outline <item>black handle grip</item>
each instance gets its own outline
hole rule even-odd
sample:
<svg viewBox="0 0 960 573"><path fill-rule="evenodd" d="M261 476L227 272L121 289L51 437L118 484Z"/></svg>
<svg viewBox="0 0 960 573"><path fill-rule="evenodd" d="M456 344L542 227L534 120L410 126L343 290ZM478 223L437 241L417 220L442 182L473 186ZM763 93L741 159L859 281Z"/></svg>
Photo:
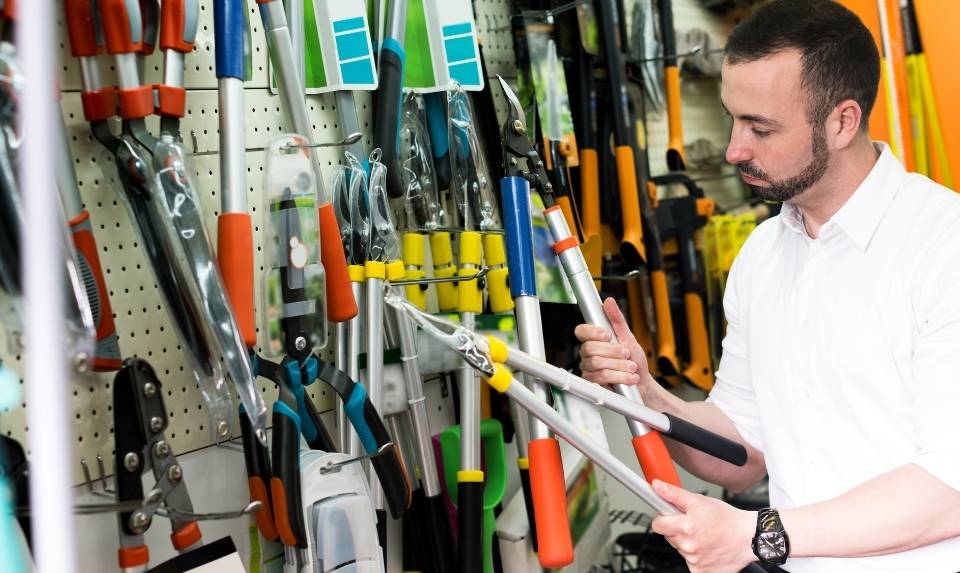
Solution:
<svg viewBox="0 0 960 573"><path fill-rule="evenodd" d="M670 420L670 427L668 432L663 432L664 435L689 446L735 465L744 466L747 460L747 451L743 445L698 426L668 413L663 414Z"/></svg>
<svg viewBox="0 0 960 573"><path fill-rule="evenodd" d="M375 408L370 401L366 400L364 407L364 418L379 448L387 446L380 454L372 458L371 462L383 489L392 517L397 520L409 508L412 498L412 488L409 476L404 465L398 449L394 445Z"/></svg>
<svg viewBox="0 0 960 573"><path fill-rule="evenodd" d="M483 565L483 498L484 482L458 482L458 500L457 505L459 533L459 564L461 573L482 573Z"/></svg>
<svg viewBox="0 0 960 573"><path fill-rule="evenodd" d="M273 421L273 445L272 458L274 474L270 482L272 500L274 504L275 520L279 536L285 545L307 548L308 544L302 509L299 458L299 435L298 426L289 407L278 401L274 406Z"/></svg>
<svg viewBox="0 0 960 573"><path fill-rule="evenodd" d="M427 535L429 547L427 566L430 573L444 573L456 570L456 546L453 538L453 534L447 510L444 494L440 493L431 497L424 497L423 504L423 514L428 528Z"/></svg>
<svg viewBox="0 0 960 573"><path fill-rule="evenodd" d="M432 549L431 541L428 536L423 535L423 530L426 525L425 506L425 497L421 486L413 489L411 506L402 517L402 571L420 571L426 573L433 573L426 565L429 553Z"/></svg>
<svg viewBox="0 0 960 573"><path fill-rule="evenodd" d="M530 527L529 536L534 553L538 551L537 533L531 485L528 468L520 468L519 473L520 479L528 521Z"/></svg>
<svg viewBox="0 0 960 573"><path fill-rule="evenodd" d="M757 563L752 563L743 569L741 573L767 573L767 570L765 569Z"/></svg>
<svg viewBox="0 0 960 573"><path fill-rule="evenodd" d="M402 178L397 161L398 130L400 118L399 113L401 104L403 71L403 56L396 50L403 50L395 41L383 46L380 52L379 88L377 94L374 137L374 144L381 149L381 161L387 168L387 190L390 198L400 198L403 194Z"/></svg>

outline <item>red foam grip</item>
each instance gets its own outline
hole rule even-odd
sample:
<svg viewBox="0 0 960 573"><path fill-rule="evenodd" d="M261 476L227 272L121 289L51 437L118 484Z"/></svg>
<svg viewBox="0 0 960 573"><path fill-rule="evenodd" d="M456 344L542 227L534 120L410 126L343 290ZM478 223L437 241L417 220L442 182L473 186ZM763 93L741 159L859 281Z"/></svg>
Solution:
<svg viewBox="0 0 960 573"><path fill-rule="evenodd" d="M145 565L149 563L149 550L146 545L136 547L122 548L118 551L118 564L121 569L125 569Z"/></svg>
<svg viewBox="0 0 960 573"><path fill-rule="evenodd" d="M668 450L659 432L651 431L641 436L635 436L632 440L633 446L644 475L648 482L652 483L656 479L681 487L680 479Z"/></svg>
<svg viewBox="0 0 960 573"><path fill-rule="evenodd" d="M246 213L222 213L218 219L217 254L220 270L224 280L224 284L245 345L251 347L256 346L256 334L254 312L254 249L251 216Z"/></svg>
<svg viewBox="0 0 960 573"><path fill-rule="evenodd" d="M541 566L547 569L559 568L571 564L575 558L567 510L565 481L558 440L551 438L544 438L530 441L529 446L530 469L529 473L533 503L538 546L538 556Z"/></svg>
<svg viewBox="0 0 960 573"><path fill-rule="evenodd" d="M338 223L331 203L327 203L318 207L321 245L321 257L326 276L327 314L329 320L336 322L344 322L356 316L359 311L353 293Z"/></svg>
<svg viewBox="0 0 960 573"><path fill-rule="evenodd" d="M189 523L177 531L171 534L171 542L175 549L181 551L190 547L199 542L202 538L202 534L196 521Z"/></svg>

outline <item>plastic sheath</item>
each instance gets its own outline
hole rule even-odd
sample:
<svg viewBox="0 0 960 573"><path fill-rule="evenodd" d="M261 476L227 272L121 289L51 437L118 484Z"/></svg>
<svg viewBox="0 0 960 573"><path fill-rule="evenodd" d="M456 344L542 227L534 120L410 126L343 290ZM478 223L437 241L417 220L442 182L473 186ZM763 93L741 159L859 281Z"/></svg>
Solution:
<svg viewBox="0 0 960 573"><path fill-rule="evenodd" d="M415 332L412 321L392 306L387 310L396 316L398 323L398 332L400 340L401 358L410 415L414 430L413 441L421 473L420 478L426 497L431 498L442 493L432 442L431 433L419 366Z"/></svg>

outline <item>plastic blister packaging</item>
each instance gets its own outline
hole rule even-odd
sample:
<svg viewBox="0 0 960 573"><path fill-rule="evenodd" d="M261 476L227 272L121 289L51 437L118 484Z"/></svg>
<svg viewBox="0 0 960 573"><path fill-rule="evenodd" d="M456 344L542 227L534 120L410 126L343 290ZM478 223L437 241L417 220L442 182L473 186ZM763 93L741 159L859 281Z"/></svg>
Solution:
<svg viewBox="0 0 960 573"><path fill-rule="evenodd" d="M408 229L432 231L440 227L443 213L438 194L436 177L430 140L426 120L426 111L423 96L409 91L404 97L401 113L400 146L400 164L405 192L405 205Z"/></svg>
<svg viewBox="0 0 960 573"><path fill-rule="evenodd" d="M316 172L313 167L306 139L298 135L285 135L271 142L266 151L265 195L268 217L265 246L269 267L264 280L262 324L267 336L266 355L276 358L285 354L283 319L301 317L308 319L307 330L312 348L320 350L326 343L327 322L325 274L320 259L320 244ZM283 294L286 289L299 294L288 298L301 301L285 305Z"/></svg>
<svg viewBox="0 0 960 573"><path fill-rule="evenodd" d="M451 186L466 229L483 231L496 229L496 202L491 183L487 175L488 171L479 143L469 94L458 84L452 83L448 91L449 136L451 163Z"/></svg>
<svg viewBox="0 0 960 573"><path fill-rule="evenodd" d="M185 286L200 313L200 323L212 351L208 358L216 375L198 379L199 386L215 420L228 419L232 410L230 396L216 361L217 356L222 357L223 367L258 436L265 436L266 420L266 405L255 385L253 372L214 257L212 247L203 225L203 218L184 147L165 133L160 139L154 153L158 190L162 191L157 198L162 205L168 240L173 247L176 262L190 279Z"/></svg>
<svg viewBox="0 0 960 573"><path fill-rule="evenodd" d="M380 160L379 150L375 150L371 153L370 160L371 172L368 192L370 208L369 217L370 234L368 252L368 260L386 263L400 260L400 245L392 218L386 186L387 168Z"/></svg>
<svg viewBox="0 0 960 573"><path fill-rule="evenodd" d="M361 200L364 205L366 200L367 174L357 157L349 152L344 152L348 165L338 165L333 168L331 180L331 191L333 195L334 207L348 264L363 264L366 255L365 238L361 244L360 233L354 233L352 221L353 204L355 200Z"/></svg>

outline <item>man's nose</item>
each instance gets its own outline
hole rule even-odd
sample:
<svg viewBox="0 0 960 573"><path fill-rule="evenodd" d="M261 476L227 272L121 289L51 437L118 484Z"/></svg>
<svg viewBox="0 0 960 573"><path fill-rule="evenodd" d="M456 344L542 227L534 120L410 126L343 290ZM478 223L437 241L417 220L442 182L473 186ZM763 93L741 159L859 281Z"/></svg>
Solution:
<svg viewBox="0 0 960 573"><path fill-rule="evenodd" d="M726 161L731 164L736 164L744 161L748 161L752 159L752 153L748 147L742 143L742 142L735 129L731 135L730 141L726 150L725 157Z"/></svg>

